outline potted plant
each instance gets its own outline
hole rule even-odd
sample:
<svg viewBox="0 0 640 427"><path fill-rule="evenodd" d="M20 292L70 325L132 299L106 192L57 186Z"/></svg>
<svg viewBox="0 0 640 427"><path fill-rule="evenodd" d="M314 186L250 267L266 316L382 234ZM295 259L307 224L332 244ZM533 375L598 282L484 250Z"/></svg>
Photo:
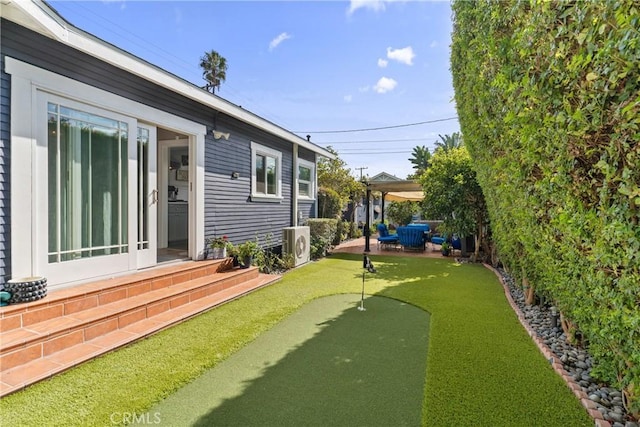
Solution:
<svg viewBox="0 0 640 427"><path fill-rule="evenodd" d="M226 247L227 249L227 255L231 257L232 257L233 262L232 263L233 267L237 267L240 265L239 260L239 253L238 246L237 246L230 242L228 242Z"/></svg>
<svg viewBox="0 0 640 427"><path fill-rule="evenodd" d="M258 242L254 240L250 240L243 243L239 244L237 248L238 250L238 257L242 260L243 264L243 268L249 268L251 265L254 256L258 253L259 247Z"/></svg>
<svg viewBox="0 0 640 427"><path fill-rule="evenodd" d="M212 251L212 255L213 259L221 259L227 257L227 246L229 243L225 234L224 236L220 237L215 237L210 240L210 246Z"/></svg>
<svg viewBox="0 0 640 427"><path fill-rule="evenodd" d="M447 242L443 242L441 246L441 252L443 256L449 256L451 249L451 247L449 243Z"/></svg>

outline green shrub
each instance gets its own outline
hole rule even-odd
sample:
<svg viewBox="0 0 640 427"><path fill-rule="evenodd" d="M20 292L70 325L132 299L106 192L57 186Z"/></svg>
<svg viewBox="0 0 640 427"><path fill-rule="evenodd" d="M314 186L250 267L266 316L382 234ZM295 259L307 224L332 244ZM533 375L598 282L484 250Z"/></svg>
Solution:
<svg viewBox="0 0 640 427"><path fill-rule="evenodd" d="M318 218L312 218L307 220L307 224L310 228L310 232L311 246L310 244L311 257L315 259L320 258L325 256L336 236L338 219Z"/></svg>
<svg viewBox="0 0 640 427"><path fill-rule="evenodd" d="M350 223L344 220L338 219L336 226L336 232L332 244L335 246L339 244L346 239L348 234Z"/></svg>
<svg viewBox="0 0 640 427"><path fill-rule="evenodd" d="M349 237L353 239L357 238L362 237L362 231L358 226L356 222L350 222L349 225Z"/></svg>
<svg viewBox="0 0 640 427"><path fill-rule="evenodd" d="M420 212L420 206L418 202L406 201L404 202L390 202L388 206L385 207L385 213L390 221L398 225L405 225L411 223L413 215Z"/></svg>
<svg viewBox="0 0 640 427"><path fill-rule="evenodd" d="M640 293L640 96L640 70L636 63L640 56L639 9L634 2L499 2L458 0L453 3L454 19L451 62L457 109L462 131L487 202L493 236L503 262L540 292L548 296L579 329L596 361L592 374L624 390L632 413L640 414L640 311L637 304Z"/></svg>

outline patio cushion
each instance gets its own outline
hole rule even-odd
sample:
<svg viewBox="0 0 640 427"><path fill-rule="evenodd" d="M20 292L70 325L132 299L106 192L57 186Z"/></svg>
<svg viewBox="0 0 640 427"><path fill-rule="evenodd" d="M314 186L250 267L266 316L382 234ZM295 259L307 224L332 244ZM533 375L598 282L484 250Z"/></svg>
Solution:
<svg viewBox="0 0 640 427"><path fill-rule="evenodd" d="M431 237L431 243L441 245L447 240L446 234L441 236L437 236Z"/></svg>

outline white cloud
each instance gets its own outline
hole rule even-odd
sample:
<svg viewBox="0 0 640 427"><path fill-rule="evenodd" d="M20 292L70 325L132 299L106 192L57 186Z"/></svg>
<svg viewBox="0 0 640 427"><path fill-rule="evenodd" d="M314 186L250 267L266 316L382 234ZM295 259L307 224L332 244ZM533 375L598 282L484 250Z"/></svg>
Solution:
<svg viewBox="0 0 640 427"><path fill-rule="evenodd" d="M126 9L126 0L103 0L102 3L105 4L120 4L120 10L122 10Z"/></svg>
<svg viewBox="0 0 640 427"><path fill-rule="evenodd" d="M344 99L345 102L349 103L351 102L353 98L352 95L345 95L343 99Z"/></svg>
<svg viewBox="0 0 640 427"><path fill-rule="evenodd" d="M394 79L385 77L383 77L379 79L379 80L373 88L376 92L382 94L391 91L396 87L398 83Z"/></svg>
<svg viewBox="0 0 640 427"><path fill-rule="evenodd" d="M381 0L351 0L349 8L346 15L351 15L357 10L363 8L370 9L376 12L385 10L385 1Z"/></svg>
<svg viewBox="0 0 640 427"><path fill-rule="evenodd" d="M377 63L380 68L384 68L388 65L388 61L384 59L380 58L379 58Z"/></svg>
<svg viewBox="0 0 640 427"><path fill-rule="evenodd" d="M275 38L269 43L269 51L273 50L284 41L288 39L292 38L292 36L285 32L283 32Z"/></svg>
<svg viewBox="0 0 640 427"><path fill-rule="evenodd" d="M411 46L399 49L393 49L390 47L387 48L387 58L409 65L413 65L413 58L416 56Z"/></svg>
<svg viewBox="0 0 640 427"><path fill-rule="evenodd" d="M361 87L357 90L361 93L369 92L370 88L369 86L364 86L362 87Z"/></svg>
<svg viewBox="0 0 640 427"><path fill-rule="evenodd" d="M437 41L433 40L435 41L432 41L430 45L429 44L430 48L434 48L438 46L439 45Z"/></svg>

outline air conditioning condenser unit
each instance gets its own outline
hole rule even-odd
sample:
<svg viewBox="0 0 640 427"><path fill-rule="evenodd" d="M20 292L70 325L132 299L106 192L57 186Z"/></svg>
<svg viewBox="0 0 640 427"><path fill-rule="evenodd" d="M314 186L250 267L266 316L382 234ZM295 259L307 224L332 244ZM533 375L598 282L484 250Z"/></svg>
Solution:
<svg viewBox="0 0 640 427"><path fill-rule="evenodd" d="M294 266L298 266L310 261L310 228L307 226L299 226L297 227L288 227L283 229L283 254L293 254Z"/></svg>

